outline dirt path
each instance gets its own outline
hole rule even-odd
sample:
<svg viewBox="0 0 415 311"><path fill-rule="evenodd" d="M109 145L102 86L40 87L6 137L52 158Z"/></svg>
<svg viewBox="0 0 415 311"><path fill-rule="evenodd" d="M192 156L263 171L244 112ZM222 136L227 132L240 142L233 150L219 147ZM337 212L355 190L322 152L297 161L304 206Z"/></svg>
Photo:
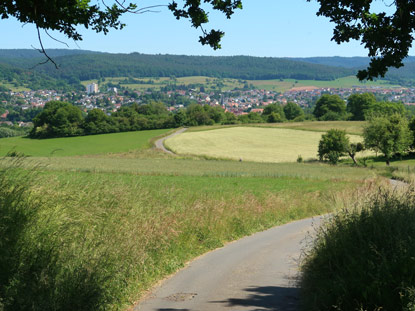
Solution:
<svg viewBox="0 0 415 311"><path fill-rule="evenodd" d="M164 143L165 140L167 139L175 136L182 133L187 130L187 128L183 128L179 130L168 136L162 137L164 138L159 139L155 142L155 146L156 148L161 150L165 152L171 154L175 154L169 150L165 148Z"/></svg>
<svg viewBox="0 0 415 311"><path fill-rule="evenodd" d="M298 275L298 261L302 250L305 246L305 238L309 232L313 232L313 226L321 224L322 218L318 217L294 222L267 230L239 240L202 256L189 264L186 268L182 270L153 290L144 301L135 306L134 310L149 311L191 311L195 310L206 311L234 310L293 311L298 310L298 296L299 292L296 282Z"/></svg>

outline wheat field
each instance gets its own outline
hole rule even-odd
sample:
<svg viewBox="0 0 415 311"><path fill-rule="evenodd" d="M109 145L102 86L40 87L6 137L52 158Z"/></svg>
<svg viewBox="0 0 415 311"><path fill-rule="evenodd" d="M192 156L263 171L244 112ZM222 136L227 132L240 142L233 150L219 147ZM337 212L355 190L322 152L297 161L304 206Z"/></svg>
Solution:
<svg viewBox="0 0 415 311"><path fill-rule="evenodd" d="M195 155L217 158L261 162L271 162L275 163L284 162L295 162L300 154L304 160L317 159L318 144L323 133L309 131L275 128L235 127L208 131L198 132L188 132L171 138L165 141L165 146L178 154ZM362 137L357 135L349 135L350 141L355 142L362 141Z"/></svg>

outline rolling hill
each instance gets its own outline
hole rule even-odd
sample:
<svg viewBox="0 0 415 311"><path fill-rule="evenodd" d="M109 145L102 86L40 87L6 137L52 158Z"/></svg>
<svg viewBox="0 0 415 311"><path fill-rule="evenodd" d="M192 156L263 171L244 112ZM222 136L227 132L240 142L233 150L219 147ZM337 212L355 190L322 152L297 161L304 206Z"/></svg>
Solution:
<svg viewBox="0 0 415 311"><path fill-rule="evenodd" d="M368 58L362 57L322 57L300 58L283 58L236 56L221 57L207 56L163 55L153 55L136 53L126 54L116 54L77 50L64 50L54 49L48 50L49 54L59 66L57 71L53 64L37 65L44 60L37 50L26 50L0 50L0 80L5 86L9 82L28 88L36 89L42 86L41 80L49 81L48 85L62 85L60 87L81 88L80 81L99 79L105 77L173 77L200 76L249 80L288 79L330 81L340 78L355 75L359 68L364 68L368 62ZM393 68L386 78L402 85L411 85L415 80L415 57L409 57L406 61L406 66L398 70ZM7 72L13 71L12 79Z"/></svg>

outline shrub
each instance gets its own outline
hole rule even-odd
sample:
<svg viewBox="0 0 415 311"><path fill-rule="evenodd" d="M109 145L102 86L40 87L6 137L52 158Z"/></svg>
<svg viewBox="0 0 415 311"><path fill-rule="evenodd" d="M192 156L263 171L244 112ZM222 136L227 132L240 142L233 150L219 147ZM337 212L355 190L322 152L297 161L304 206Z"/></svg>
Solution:
<svg viewBox="0 0 415 311"><path fill-rule="evenodd" d="M328 160L331 164L336 164L341 156L346 155L349 147L349 140L347 136L345 131L335 129L331 129L325 134L323 134L319 144L318 151L318 155L321 162L324 159Z"/></svg>
<svg viewBox="0 0 415 311"><path fill-rule="evenodd" d="M414 310L415 300L415 271L414 267L415 249L415 192L413 188L402 195L381 190L360 207L344 211L336 215L328 222L319 229L312 249L307 253L303 264L302 289L302 299L305 310Z"/></svg>

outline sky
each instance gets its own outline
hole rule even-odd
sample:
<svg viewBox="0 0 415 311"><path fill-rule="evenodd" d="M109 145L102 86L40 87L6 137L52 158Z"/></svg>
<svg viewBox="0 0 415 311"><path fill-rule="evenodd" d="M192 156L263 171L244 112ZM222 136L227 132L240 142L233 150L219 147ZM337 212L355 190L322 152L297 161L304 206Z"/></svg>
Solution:
<svg viewBox="0 0 415 311"><path fill-rule="evenodd" d="M51 33L56 38L66 43L68 46L50 39L44 32L42 36L45 48L68 48L117 53L127 53L136 52L149 54L207 55L220 56L243 55L268 57L358 56L367 56L367 52L359 42L354 41L339 45L331 40L334 25L327 18L315 16L319 6L316 1L296 0L243 0L243 10L238 10L229 21L223 14L211 12L210 17L210 22L206 29L212 28L219 29L225 32L225 36L222 40L222 49L215 51L207 46L202 46L198 41L201 32L191 27L190 22L186 20L177 21L171 12L165 7L160 8L157 13L147 13L138 15L130 14L125 15L120 19L128 25L122 30L113 30L107 35L99 34L83 28L78 29L83 36L83 40L76 43L66 38L61 33ZM40 47L35 26L28 24L23 26L14 19L0 20L0 48L5 49ZM139 0L140 7L157 4L167 4L169 0ZM384 0L378 0L376 4L380 10L385 6ZM414 54L412 49L410 55Z"/></svg>

